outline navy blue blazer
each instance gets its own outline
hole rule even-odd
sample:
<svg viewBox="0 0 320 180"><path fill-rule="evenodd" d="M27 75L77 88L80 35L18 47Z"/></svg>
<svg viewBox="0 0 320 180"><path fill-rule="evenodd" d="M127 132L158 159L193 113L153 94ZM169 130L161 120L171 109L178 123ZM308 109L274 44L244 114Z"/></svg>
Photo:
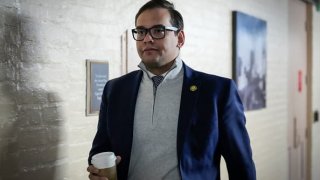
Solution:
<svg viewBox="0 0 320 180"><path fill-rule="evenodd" d="M177 135L177 146L178 166L182 180L216 180L220 179L220 160L222 155L225 159L230 180L256 180L255 166L252 158L252 154L249 137L245 125L245 118L241 101L238 95L236 87L233 81L229 79L207 74L193 70L184 64L184 75L178 124ZM127 180L131 153L135 107L140 83L143 73L140 69L125 75L116 79L108 81L104 89L99 117L98 127L89 156L89 164L93 155L105 151L112 151L122 159L117 168L118 172L118 180ZM191 92L190 87L195 85L197 89Z"/></svg>

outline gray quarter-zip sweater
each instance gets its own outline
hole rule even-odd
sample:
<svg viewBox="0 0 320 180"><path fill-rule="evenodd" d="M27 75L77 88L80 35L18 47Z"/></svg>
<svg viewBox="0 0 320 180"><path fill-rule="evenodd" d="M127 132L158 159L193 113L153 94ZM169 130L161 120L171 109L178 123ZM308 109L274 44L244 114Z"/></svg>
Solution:
<svg viewBox="0 0 320 180"><path fill-rule="evenodd" d="M182 60L178 57L169 71L163 74L164 78L158 87L155 90L151 78L155 75L148 71L142 62L139 66L143 71L143 75L139 90L135 109L132 150L131 155L128 178L130 180L176 180L181 179L179 173L177 155L177 129L181 96L183 79L183 75Z"/></svg>

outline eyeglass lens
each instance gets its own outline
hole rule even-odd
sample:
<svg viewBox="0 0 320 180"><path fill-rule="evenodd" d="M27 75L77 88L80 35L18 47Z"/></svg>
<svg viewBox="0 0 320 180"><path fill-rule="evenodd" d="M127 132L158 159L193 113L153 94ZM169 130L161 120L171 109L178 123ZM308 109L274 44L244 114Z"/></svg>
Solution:
<svg viewBox="0 0 320 180"><path fill-rule="evenodd" d="M137 28L132 31L133 33L134 39L139 40L143 40L147 34L149 32L152 38L157 39L161 39L165 37L165 28L163 27L153 27L148 29L142 28Z"/></svg>

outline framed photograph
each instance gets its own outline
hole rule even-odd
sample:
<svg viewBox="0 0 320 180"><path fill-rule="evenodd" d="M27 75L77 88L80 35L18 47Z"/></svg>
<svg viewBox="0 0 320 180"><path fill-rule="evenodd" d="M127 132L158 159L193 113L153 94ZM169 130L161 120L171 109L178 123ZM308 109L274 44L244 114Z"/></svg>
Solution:
<svg viewBox="0 0 320 180"><path fill-rule="evenodd" d="M266 68L267 54L266 43L267 25L266 21L244 13L236 11L233 11L233 77L238 87L238 91L243 104L246 111L251 110L255 110L267 107L266 106Z"/></svg>
<svg viewBox="0 0 320 180"><path fill-rule="evenodd" d="M87 77L86 75L87 80L86 93L86 116L94 115L98 115L99 113L102 95L104 87L109 77L109 66L108 62L103 61L87 60L86 59Z"/></svg>
<svg viewBox="0 0 320 180"><path fill-rule="evenodd" d="M121 69L122 75L139 69L138 66L141 60L137 52L136 46L136 42L133 38L131 31L131 29L127 29L121 36L121 65L122 63Z"/></svg>

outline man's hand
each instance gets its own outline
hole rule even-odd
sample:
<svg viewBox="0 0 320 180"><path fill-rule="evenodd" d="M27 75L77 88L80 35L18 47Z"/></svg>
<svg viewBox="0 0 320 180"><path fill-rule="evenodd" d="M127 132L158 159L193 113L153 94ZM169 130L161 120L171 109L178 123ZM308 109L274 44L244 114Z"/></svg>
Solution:
<svg viewBox="0 0 320 180"><path fill-rule="evenodd" d="M89 167L88 165L87 171L90 173L88 177L89 177L90 180L108 180L108 178L104 177L98 175L100 170L96 168L92 165L90 165ZM121 160L121 157L119 156L117 156L116 162L117 166L120 162Z"/></svg>
<svg viewBox="0 0 320 180"><path fill-rule="evenodd" d="M89 177L90 180L109 180L105 177L102 177L98 175L99 173L99 169L96 168L92 165L90 165L87 169L88 172L90 173L88 177Z"/></svg>

